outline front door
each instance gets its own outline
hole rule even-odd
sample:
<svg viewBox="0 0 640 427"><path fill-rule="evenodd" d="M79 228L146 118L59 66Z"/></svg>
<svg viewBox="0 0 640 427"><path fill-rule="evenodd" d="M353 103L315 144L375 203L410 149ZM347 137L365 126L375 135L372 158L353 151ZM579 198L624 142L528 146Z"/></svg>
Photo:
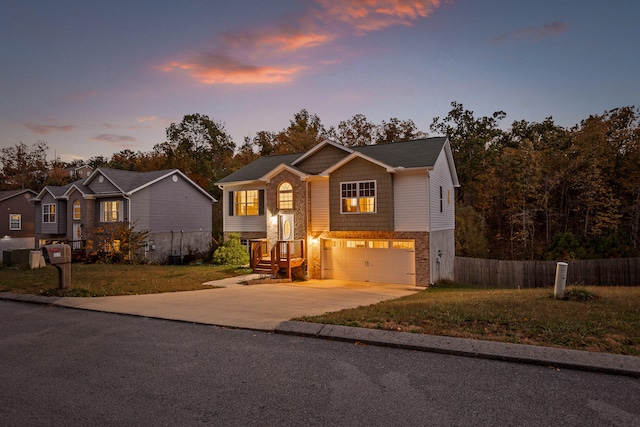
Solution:
<svg viewBox="0 0 640 427"><path fill-rule="evenodd" d="M73 225L73 230L72 247L74 250L81 249L82 232L81 231L81 224L75 223Z"/></svg>
<svg viewBox="0 0 640 427"><path fill-rule="evenodd" d="M278 240L283 241L289 241L294 240L294 214L279 214L279 221Z"/></svg>
<svg viewBox="0 0 640 427"><path fill-rule="evenodd" d="M292 241L294 238L294 214L279 214L278 239L280 241ZM288 252L288 245L283 244L281 247L281 255L286 255Z"/></svg>

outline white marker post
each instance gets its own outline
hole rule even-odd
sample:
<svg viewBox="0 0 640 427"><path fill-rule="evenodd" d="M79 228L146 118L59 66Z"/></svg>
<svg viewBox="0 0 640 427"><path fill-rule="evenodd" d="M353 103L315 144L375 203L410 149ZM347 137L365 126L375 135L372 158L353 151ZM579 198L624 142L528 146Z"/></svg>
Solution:
<svg viewBox="0 0 640 427"><path fill-rule="evenodd" d="M557 264L555 280L554 295L555 299L559 299L563 298L564 291L565 289L567 276L568 264L564 262L558 262Z"/></svg>

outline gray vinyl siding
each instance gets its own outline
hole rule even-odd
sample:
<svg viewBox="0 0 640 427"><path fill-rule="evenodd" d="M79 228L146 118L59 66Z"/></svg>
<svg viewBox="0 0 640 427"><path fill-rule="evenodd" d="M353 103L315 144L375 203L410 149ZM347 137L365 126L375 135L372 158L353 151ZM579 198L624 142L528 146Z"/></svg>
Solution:
<svg viewBox="0 0 640 427"><path fill-rule="evenodd" d="M398 173L394 176L395 226L395 231L429 231L429 183L427 170L426 171L410 172Z"/></svg>
<svg viewBox="0 0 640 427"><path fill-rule="evenodd" d="M48 192L37 206L36 221L40 224L40 228L39 232L43 234L57 235L66 233L66 202L62 200L55 200ZM55 204L55 223L43 223L43 206L48 204Z"/></svg>
<svg viewBox="0 0 640 427"><path fill-rule="evenodd" d="M247 185L225 186L224 192L222 200L223 206L223 225L225 232L255 232L266 233L267 229L267 221L269 216L266 207L264 215L250 216L245 216L229 215L229 193L235 191L258 190L264 190L266 199L266 185L263 184L255 185ZM265 200L265 205L267 204Z"/></svg>
<svg viewBox="0 0 640 427"><path fill-rule="evenodd" d="M90 182L89 186L96 194L103 193L107 193L122 192L115 186L105 177L102 183L98 181L100 181L100 176L102 176L99 172L98 175L92 178L91 182Z"/></svg>
<svg viewBox="0 0 640 427"><path fill-rule="evenodd" d="M329 179L319 179L311 181L310 186L310 230L315 232L326 231L330 230L330 212L328 200L329 200Z"/></svg>
<svg viewBox="0 0 640 427"><path fill-rule="evenodd" d="M454 193L454 188L449 167L444 150L443 150L437 160L433 170L429 173L430 179L430 231L447 230L455 228ZM440 195L440 188L442 188L442 213L440 209L441 200Z"/></svg>
<svg viewBox="0 0 640 427"><path fill-rule="evenodd" d="M197 231L212 232L212 201L177 174L172 175L134 193L131 197L131 221L136 229L154 232L179 231ZM177 183L171 179L174 175L178 178Z"/></svg>
<svg viewBox="0 0 640 427"><path fill-rule="evenodd" d="M35 207L33 203L29 202L29 198L33 197L32 192L25 192L4 200L0 204L0 237L7 236L14 238L33 237L35 233ZM21 230L10 230L10 216L13 214L21 214Z"/></svg>

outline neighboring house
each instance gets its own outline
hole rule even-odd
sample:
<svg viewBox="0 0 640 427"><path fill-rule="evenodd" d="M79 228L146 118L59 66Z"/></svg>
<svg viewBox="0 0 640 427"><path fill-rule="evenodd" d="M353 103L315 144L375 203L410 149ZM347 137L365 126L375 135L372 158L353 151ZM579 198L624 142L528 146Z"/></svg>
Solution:
<svg viewBox="0 0 640 427"><path fill-rule="evenodd" d="M27 189L20 190L0 191L0 262L2 259L2 252L6 250L23 249L34 249L35 224L34 223L34 211L33 204L29 202L37 195L34 191Z"/></svg>
<svg viewBox="0 0 640 427"><path fill-rule="evenodd" d="M94 169L87 165L83 165L81 166L77 166L64 169L64 172L70 176L73 180L80 179L84 179L90 176Z"/></svg>
<svg viewBox="0 0 640 427"><path fill-rule="evenodd" d="M80 249L88 235L104 230L108 232L122 222L132 225L135 231L149 231L143 257L154 262L164 262L174 257L208 250L212 240L212 203L217 201L178 169L147 172L136 172L104 168L99 168L86 178L64 186L47 186L36 196L36 239L39 246L50 243L67 242L75 249Z"/></svg>
<svg viewBox="0 0 640 427"><path fill-rule="evenodd" d="M454 188L459 186L449 142L445 137L348 148L327 139L304 153L262 157L216 183L223 191L223 225L225 236L236 232L250 249L252 258L273 258L272 248L280 241L295 240L302 243L308 278L335 279L410 284L425 286L443 279L453 279L455 249L454 236L455 223ZM266 247L255 251L255 241Z"/></svg>

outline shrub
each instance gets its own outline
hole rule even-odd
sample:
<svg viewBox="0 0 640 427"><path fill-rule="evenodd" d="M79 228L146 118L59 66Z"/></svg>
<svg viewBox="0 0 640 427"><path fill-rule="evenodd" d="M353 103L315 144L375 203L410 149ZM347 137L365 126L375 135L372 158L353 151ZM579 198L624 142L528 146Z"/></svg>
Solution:
<svg viewBox="0 0 640 427"><path fill-rule="evenodd" d="M249 264L249 255L246 248L240 243L239 235L233 234L214 251L212 262L218 265L241 266Z"/></svg>

